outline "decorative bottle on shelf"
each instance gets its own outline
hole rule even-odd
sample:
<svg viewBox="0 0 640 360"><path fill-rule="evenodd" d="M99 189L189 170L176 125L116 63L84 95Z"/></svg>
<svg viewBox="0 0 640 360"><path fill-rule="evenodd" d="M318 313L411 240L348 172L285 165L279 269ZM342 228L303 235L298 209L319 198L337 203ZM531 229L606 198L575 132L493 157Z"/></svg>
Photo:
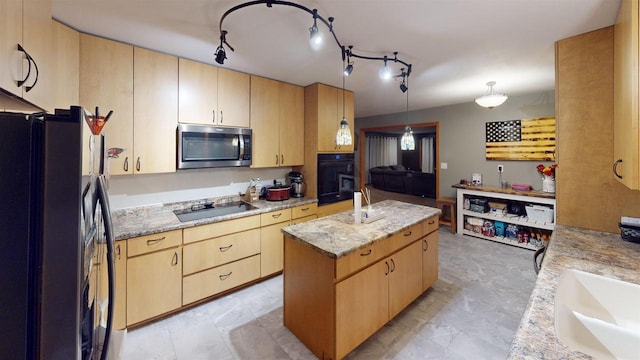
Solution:
<svg viewBox="0 0 640 360"><path fill-rule="evenodd" d="M542 183L542 191L544 192L551 193L555 193L555 178L551 176L544 176Z"/></svg>

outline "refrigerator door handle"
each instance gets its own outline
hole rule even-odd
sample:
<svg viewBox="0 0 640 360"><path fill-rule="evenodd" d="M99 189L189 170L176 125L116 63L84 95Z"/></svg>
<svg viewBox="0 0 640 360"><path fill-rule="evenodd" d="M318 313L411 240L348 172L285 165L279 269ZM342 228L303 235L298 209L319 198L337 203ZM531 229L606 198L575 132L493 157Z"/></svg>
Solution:
<svg viewBox="0 0 640 360"><path fill-rule="evenodd" d="M100 360L106 360L108 352L110 337L112 330L113 318L115 286L114 240L113 235L113 230L110 207L107 191L105 175L100 175L97 179L97 190L105 229L107 253L107 267L108 289L108 304L107 321L103 347L100 356Z"/></svg>

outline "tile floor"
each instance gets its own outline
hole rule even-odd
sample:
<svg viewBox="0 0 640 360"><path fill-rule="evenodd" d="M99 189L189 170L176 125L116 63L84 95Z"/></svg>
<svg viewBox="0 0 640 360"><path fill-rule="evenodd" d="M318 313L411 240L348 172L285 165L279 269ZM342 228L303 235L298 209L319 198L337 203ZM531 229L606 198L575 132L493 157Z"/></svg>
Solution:
<svg viewBox="0 0 640 360"><path fill-rule="evenodd" d="M439 232L439 280L395 318L347 356L348 359L505 359L514 335L534 284L535 274L532 265L532 251L460 235L453 235L444 226ZM203 359L316 359L282 323L282 276L278 276L186 311L129 332L125 338L122 359L186 359L190 360Z"/></svg>

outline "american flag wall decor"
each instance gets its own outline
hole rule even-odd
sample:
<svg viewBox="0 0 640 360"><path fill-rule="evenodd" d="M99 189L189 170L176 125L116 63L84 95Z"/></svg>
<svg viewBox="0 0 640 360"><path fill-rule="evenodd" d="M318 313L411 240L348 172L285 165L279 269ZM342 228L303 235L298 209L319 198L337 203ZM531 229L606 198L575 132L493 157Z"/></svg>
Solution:
<svg viewBox="0 0 640 360"><path fill-rule="evenodd" d="M540 118L491 122L486 123L486 160L522 160L555 161L556 123L555 117L546 117Z"/></svg>

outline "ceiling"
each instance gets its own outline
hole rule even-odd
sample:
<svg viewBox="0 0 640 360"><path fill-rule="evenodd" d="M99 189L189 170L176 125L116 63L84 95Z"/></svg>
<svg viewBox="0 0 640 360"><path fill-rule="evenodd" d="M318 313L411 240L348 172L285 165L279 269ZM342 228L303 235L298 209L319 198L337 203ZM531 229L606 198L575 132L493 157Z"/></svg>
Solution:
<svg viewBox="0 0 640 360"><path fill-rule="evenodd" d="M353 45L356 53L372 57L391 56L396 50L400 59L413 65L409 82L409 106L411 110L468 102L487 92L486 81L496 81L495 91L512 96L554 89L554 41L608 26L613 23L621 0L311 0L292 0L310 9L317 9L322 18L334 17L334 31L343 46ZM219 43L219 20L226 10L245 1L235 0L51 0L54 18L81 31L204 62L214 64L214 52ZM318 24L326 39L322 49L314 52L309 45L309 28L312 24L312 15L293 7L261 4L247 7L234 12L225 19L223 28L228 31L227 39L236 52L228 51L224 67L305 86L317 81L342 88L342 60L340 50L323 24ZM382 62L354 59L354 71L346 80L345 87L355 92L355 115L361 117L405 111L408 97L399 90L400 79L383 82L377 75ZM400 72L401 64L395 62L396 73Z"/></svg>

